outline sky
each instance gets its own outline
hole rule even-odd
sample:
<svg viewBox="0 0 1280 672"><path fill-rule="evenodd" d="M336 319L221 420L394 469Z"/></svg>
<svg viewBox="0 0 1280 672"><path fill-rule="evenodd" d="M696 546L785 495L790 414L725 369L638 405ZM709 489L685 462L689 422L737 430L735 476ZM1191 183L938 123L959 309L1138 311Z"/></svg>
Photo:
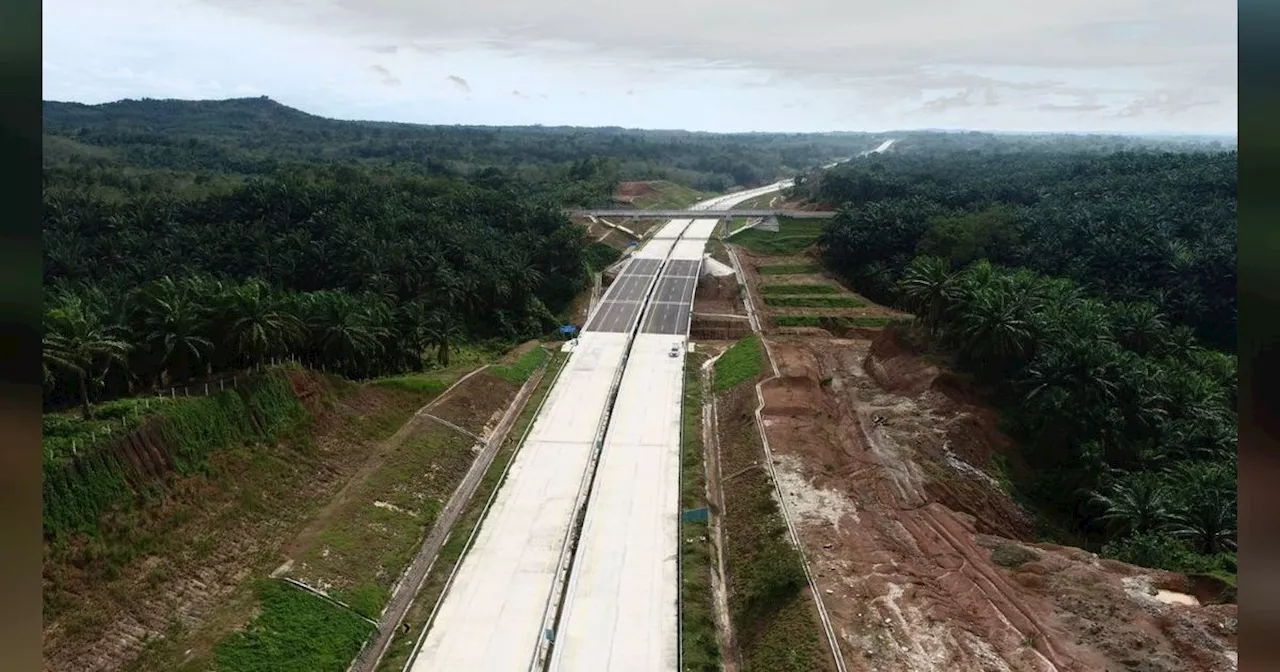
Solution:
<svg viewBox="0 0 1280 672"><path fill-rule="evenodd" d="M879 131L923 128L1034 131L1236 134L1237 130L1237 14L1234 0L735 0L653 0L629 3L580 0L45 0L43 7L44 99L97 103L129 98L215 99L264 96L324 117L440 124L620 126L718 131Z"/></svg>

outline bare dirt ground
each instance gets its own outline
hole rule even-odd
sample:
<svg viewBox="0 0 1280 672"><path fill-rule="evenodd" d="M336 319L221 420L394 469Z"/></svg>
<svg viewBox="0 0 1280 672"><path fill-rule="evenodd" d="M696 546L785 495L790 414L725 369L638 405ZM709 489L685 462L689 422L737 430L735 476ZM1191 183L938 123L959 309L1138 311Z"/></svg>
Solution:
<svg viewBox="0 0 1280 672"><path fill-rule="evenodd" d="M746 315L743 298L735 276L731 275L720 278L705 276L699 279L696 291L693 312L707 314Z"/></svg>
<svg viewBox="0 0 1280 672"><path fill-rule="evenodd" d="M618 183L615 193L618 196L631 197L660 193L650 183L643 181L636 181L634 182L622 182Z"/></svg>
<svg viewBox="0 0 1280 672"><path fill-rule="evenodd" d="M888 331L872 341L780 335L772 347L783 376L765 385L765 424L777 458L778 478L798 521L801 536L850 670L1128 670L1154 672L1235 670L1236 604L1187 605L1175 603L1179 596L1157 590L1194 591L1184 576L1112 562L1078 549L1032 542L1032 522L1000 489L990 457L1009 445L994 427L994 417L960 379L905 351Z"/></svg>

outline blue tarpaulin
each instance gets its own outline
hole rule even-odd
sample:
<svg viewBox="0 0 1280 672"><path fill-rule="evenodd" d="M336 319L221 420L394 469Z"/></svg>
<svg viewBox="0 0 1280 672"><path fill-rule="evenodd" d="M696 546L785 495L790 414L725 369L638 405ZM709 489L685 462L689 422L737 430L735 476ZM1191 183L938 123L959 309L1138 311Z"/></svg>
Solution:
<svg viewBox="0 0 1280 672"><path fill-rule="evenodd" d="M708 507L701 507L696 509L687 510L683 512L683 522L705 522L708 518Z"/></svg>
<svg viewBox="0 0 1280 672"><path fill-rule="evenodd" d="M566 324L559 327L559 332L563 335L571 336L576 334L579 329L575 326L570 324Z"/></svg>

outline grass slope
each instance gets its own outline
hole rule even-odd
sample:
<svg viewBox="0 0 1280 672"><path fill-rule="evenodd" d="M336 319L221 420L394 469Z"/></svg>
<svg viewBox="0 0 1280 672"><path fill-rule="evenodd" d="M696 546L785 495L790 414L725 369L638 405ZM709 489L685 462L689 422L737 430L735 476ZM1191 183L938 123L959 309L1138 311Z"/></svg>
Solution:
<svg viewBox="0 0 1280 672"><path fill-rule="evenodd" d="M264 580L255 587L261 603L261 611L245 630L232 635L217 646L214 653L217 672L342 672L359 649L374 627L356 614L284 582Z"/></svg>
<svg viewBox="0 0 1280 672"><path fill-rule="evenodd" d="M856 308L865 306L865 302L857 298L848 296L786 296L766 295L764 298L766 305L782 307L848 308Z"/></svg>
<svg viewBox="0 0 1280 672"><path fill-rule="evenodd" d="M715 376L714 390L720 392L730 389L747 380L753 379L759 375L763 369L763 351L758 337L754 334L741 339L726 351L714 364Z"/></svg>
<svg viewBox="0 0 1280 672"><path fill-rule="evenodd" d="M812 245L822 234L826 225L825 220L779 218L779 232L766 231L756 228L743 231L731 237L730 241L756 253L774 255L798 254Z"/></svg>
<svg viewBox="0 0 1280 672"><path fill-rule="evenodd" d="M707 522L682 522L680 536L681 583L680 588L682 636L681 643L683 670L693 672L715 672L720 669L720 648L717 640L711 579L712 565L712 550ZM688 357L685 368L681 465L681 507L685 511L707 506L702 433L702 413L703 391L699 373L706 356L696 352Z"/></svg>

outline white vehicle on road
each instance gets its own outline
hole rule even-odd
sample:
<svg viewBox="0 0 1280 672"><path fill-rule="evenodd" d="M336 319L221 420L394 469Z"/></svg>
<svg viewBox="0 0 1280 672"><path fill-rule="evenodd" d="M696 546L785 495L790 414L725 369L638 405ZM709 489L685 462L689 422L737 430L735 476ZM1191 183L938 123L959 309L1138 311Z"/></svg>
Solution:
<svg viewBox="0 0 1280 672"><path fill-rule="evenodd" d="M682 347L680 343L676 343L671 346L669 353L669 356L674 358L680 356Z"/></svg>

